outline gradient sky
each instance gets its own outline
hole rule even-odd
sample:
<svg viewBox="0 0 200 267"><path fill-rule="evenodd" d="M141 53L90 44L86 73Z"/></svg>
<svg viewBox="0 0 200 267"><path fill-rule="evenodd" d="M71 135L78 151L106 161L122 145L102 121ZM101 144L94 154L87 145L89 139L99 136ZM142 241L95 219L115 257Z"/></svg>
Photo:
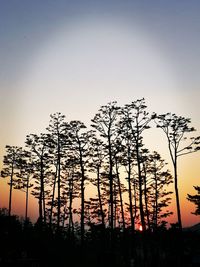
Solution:
<svg viewBox="0 0 200 267"><path fill-rule="evenodd" d="M48 0L44 1L36 0L0 0L0 121L0 162L6 145L23 145L26 134L43 132L48 123L50 114L59 111L65 114L68 120L75 119L80 119L88 125L100 106L115 99L122 105L140 98L145 97L149 110L160 113L169 111L192 118L193 125L200 132L200 111L199 106L200 92L199 88L200 80L200 2L192 0L170 1L117 1L102 1L92 0L76 1ZM193 193L192 185L199 184L200 169L198 162L200 156L196 154L182 161L180 186L183 205L188 207L188 203L185 198L187 192ZM161 149L162 155L168 155L165 150L162 133L156 133L152 141L147 135L148 146L152 149ZM194 222L198 219L190 213L191 206L184 215L184 223Z"/></svg>

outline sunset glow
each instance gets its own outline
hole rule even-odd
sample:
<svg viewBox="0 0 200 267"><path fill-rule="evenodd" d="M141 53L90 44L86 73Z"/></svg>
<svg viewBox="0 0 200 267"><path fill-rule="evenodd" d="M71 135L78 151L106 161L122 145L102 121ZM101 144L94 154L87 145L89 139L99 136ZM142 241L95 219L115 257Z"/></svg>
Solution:
<svg viewBox="0 0 200 267"><path fill-rule="evenodd" d="M199 4L189 6L185 3L182 14L178 1L174 4L164 3L164 8L159 4L147 3L146 8L138 1L134 4L130 0L123 5L118 1L110 1L110 4L86 3L79 1L77 6L68 2L56 5L53 0L49 6L38 2L29 6L25 1L21 1L21 6L16 4L11 5L5 2L2 4L0 20L4 26L0 36L1 42L0 55L2 60L0 81L1 91L0 107L1 111L0 168L1 170L6 144L12 145L23 146L27 134L44 132L49 123L49 115L58 111L66 115L66 120L82 120L90 130L91 120L97 112L100 106L116 100L120 106L144 97L148 108L149 113L155 112L159 114L170 112L183 116L191 118L192 124L197 130L196 136L200 130L198 102L200 98L199 87L200 80L198 71L200 67L197 59L199 55L200 39L198 28L199 22L198 10ZM200 173L199 152L179 159L179 188L183 225L188 226L199 222L199 217L191 214L195 206L186 199L188 193L194 194L193 184L198 186ZM169 164L169 169L172 170L167 144L164 136L152 123L150 131L144 134L145 144L150 151L158 151ZM13 212L24 217L25 194L18 190L13 190ZM1 179L0 207L8 207L9 179ZM30 201L29 215L34 222L38 219L38 200L31 196ZM168 208L174 213L168 218L169 223L175 223L177 218L173 183L170 188L173 193L172 202ZM87 198L97 195L95 186L90 186L87 191ZM122 180L126 175L123 169ZM125 195L125 201L129 198Z"/></svg>
<svg viewBox="0 0 200 267"><path fill-rule="evenodd" d="M142 225L139 226L139 231L142 232L143 230Z"/></svg>
<svg viewBox="0 0 200 267"><path fill-rule="evenodd" d="M200 1L192 0L171 1L111 0L70 0L0 0L0 239L0 266L4 266L121 267L162 267L166 266L189 267L200 267L200 110L199 106L200 94Z"/></svg>

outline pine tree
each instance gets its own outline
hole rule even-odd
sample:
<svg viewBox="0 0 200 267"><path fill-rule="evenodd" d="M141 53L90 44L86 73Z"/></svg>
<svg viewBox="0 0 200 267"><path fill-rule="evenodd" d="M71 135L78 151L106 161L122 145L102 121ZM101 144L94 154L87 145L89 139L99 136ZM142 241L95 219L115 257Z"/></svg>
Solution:
<svg viewBox="0 0 200 267"><path fill-rule="evenodd" d="M66 128L66 123L64 122L65 116L63 115L59 112L56 113L51 115L50 116L51 120L47 129L49 133L49 141L48 143L54 158L55 170L54 180L53 183L52 202L50 212L50 224L51 226L53 208L54 206L54 202L56 186L56 180L57 182L57 229L59 229L61 216L61 185L62 181L61 177L62 169L62 163L64 156L65 158L67 141Z"/></svg>
<svg viewBox="0 0 200 267"><path fill-rule="evenodd" d="M178 181L178 158L185 155L198 151L200 148L199 143L200 145L200 136L194 138L194 137L189 138L188 144L184 144L185 141L188 140L187 137L188 133L191 133L195 131L195 127L190 127L191 119L176 115L176 114L167 113L157 116L156 122L157 127L162 129L165 134L167 138L168 145L169 151L173 166L174 172L174 182L176 201L178 221L179 229L182 230L182 224L180 204L179 198Z"/></svg>
<svg viewBox="0 0 200 267"><path fill-rule="evenodd" d="M169 211L168 212L167 208L171 201L171 197L169 196L173 193L171 191L167 191L167 187L172 183L173 183L173 179L169 171L166 167L167 164L156 151L152 152L154 153L148 155L147 171L148 179L148 201L150 205L150 210L151 224L152 228L157 230L158 226L163 226L167 223L163 219L171 215L173 213Z"/></svg>
<svg viewBox="0 0 200 267"><path fill-rule="evenodd" d="M109 192L110 198L109 202L110 206L110 215L109 226L111 230L111 236L112 236L114 224L114 211L113 190L113 179L114 157L114 152L115 142L119 134L116 130L116 126L118 121L119 109L116 104L118 103L114 102L111 102L106 105L101 107L98 112L92 120L92 124L91 126L96 129L99 134L102 138L104 143L106 154L107 154L109 170L109 188L110 186Z"/></svg>
<svg viewBox="0 0 200 267"><path fill-rule="evenodd" d="M6 177L10 177L10 180L8 184L10 186L9 195L9 204L8 213L9 217L11 215L12 203L12 196L13 186L17 183L17 179L16 177L19 172L19 167L18 169L19 163L19 162L22 152L22 147L12 146L7 145L6 148L6 155L4 156L3 163L4 166L1 172L1 177L5 178Z"/></svg>
<svg viewBox="0 0 200 267"><path fill-rule="evenodd" d="M70 140L70 148L76 159L79 165L81 177L81 229L81 242L82 248L84 243L85 227L84 219L85 217L85 190L86 172L86 168L88 163L89 155L89 142L92 135L92 131L86 131L86 127L82 122L78 121L71 121L67 126L68 135Z"/></svg>
<svg viewBox="0 0 200 267"><path fill-rule="evenodd" d="M46 202L45 204L46 197L45 190L45 186L48 182L48 178L47 174L49 174L50 170L50 165L51 161L49 152L48 141L48 135L44 134L37 135L35 134L31 134L26 137L26 145L30 150L32 154L32 160L34 175L33 177L35 181L35 186L33 187L32 194L38 199L39 209L39 222L43 222L46 223Z"/></svg>
<svg viewBox="0 0 200 267"><path fill-rule="evenodd" d="M192 212L192 214L196 215L200 215L200 186L194 186L194 189L198 192L196 193L198 194L194 195L187 194L187 199L194 204L195 204L196 208L195 212Z"/></svg>
<svg viewBox="0 0 200 267"><path fill-rule="evenodd" d="M18 162L18 165L19 171L16 176L18 178L15 184L14 188L22 191L25 192L26 196L25 207L25 221L29 220L28 219L28 211L29 193L29 187L30 189L33 185L33 183L30 183L30 182L33 177L33 170L32 157L31 153L25 150L22 150L21 153L20 158Z"/></svg>
<svg viewBox="0 0 200 267"><path fill-rule="evenodd" d="M137 169L139 185L139 201L140 217L143 230L147 229L146 228L145 220L143 202L143 193L142 186L143 182L142 171L142 156L141 149L143 146L143 139L142 135L145 130L149 128L150 128L149 124L154 115L150 116L149 117L149 113L146 111L147 105L146 107L144 98L135 101L130 104L125 105L125 107L121 110L122 116L121 121L122 119L123 123L129 131L131 140L133 143L135 148L135 152L137 165Z"/></svg>

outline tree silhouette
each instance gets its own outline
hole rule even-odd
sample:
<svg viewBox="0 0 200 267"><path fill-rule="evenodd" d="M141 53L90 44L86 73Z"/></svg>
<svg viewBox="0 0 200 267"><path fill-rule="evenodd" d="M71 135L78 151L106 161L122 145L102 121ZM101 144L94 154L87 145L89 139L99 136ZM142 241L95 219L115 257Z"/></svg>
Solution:
<svg viewBox="0 0 200 267"><path fill-rule="evenodd" d="M109 173L110 201L109 200L110 208L110 216L109 225L111 230L111 234L113 232L114 222L114 216L113 195L113 166L114 168L113 156L115 144L118 134L116 130L116 128L118 117L119 111L119 107L117 107L116 102L111 102L106 105L101 107L98 112L92 120L92 124L91 126L97 130L104 141L106 153L108 158L109 169Z"/></svg>
<svg viewBox="0 0 200 267"><path fill-rule="evenodd" d="M116 182L118 189L120 205L122 224L123 232L125 229L125 224L124 209L123 200L122 193L126 191L123 184L121 183L120 178L119 169L119 165L118 163L120 162L121 158L120 156L115 155L115 166L116 178Z"/></svg>
<svg viewBox="0 0 200 267"><path fill-rule="evenodd" d="M45 194L45 185L46 179L45 175L50 171L50 161L48 143L48 136L45 134L35 135L37 134L31 134L26 137L26 145L30 150L32 153L34 176L36 186L33 187L32 193L37 199L38 197L39 211L39 222L43 222L46 223L46 215Z"/></svg>
<svg viewBox="0 0 200 267"><path fill-rule="evenodd" d="M196 208L195 212L191 212L193 213L191 214L200 215L200 186L194 186L194 189L198 192L196 193L198 194L194 195L187 194L187 199L191 202L195 204Z"/></svg>
<svg viewBox="0 0 200 267"><path fill-rule="evenodd" d="M179 197L178 184L178 171L177 173L178 165L178 158L185 155L198 151L200 148L199 146L200 142L200 136L196 137L191 137L187 145L183 144L187 139L187 134L195 131L195 127L190 127L191 119L176 115L176 114L167 113L157 116L156 122L157 127L162 129L166 136L167 137L168 147L173 166L174 172L174 181L176 201L178 221L179 229L182 230L182 225L180 205Z"/></svg>
<svg viewBox="0 0 200 267"><path fill-rule="evenodd" d="M0 209L0 259L3 266L31 266L56 265L63 266L67 263L75 266L144 266L148 267L153 266L193 266L195 256L199 253L199 241L196 232L177 231L176 227L166 228L168 216L172 214L168 207L171 201L171 193L168 186L174 181L176 190L178 194L177 175L178 157L198 151L200 147L200 137L187 138L187 134L192 133L195 128L188 126L191 120L169 113L157 116L148 114L144 99L140 99L118 108L116 101L100 107L92 122L93 131L88 130L82 122L75 120L65 123L65 116L58 112L51 115L50 121L45 133L28 135L25 140L26 150L16 146L6 146L6 152L1 177L10 177L9 186L9 209ZM145 145L143 135L154 118L158 128L162 129L167 137L169 152L173 163L174 177L172 177L165 161L158 152L150 152ZM25 221L11 214L13 188L24 191L26 195ZM38 200L39 216L38 220L33 226L28 218L29 198L30 193ZM194 186L197 193L193 195L188 194L187 199L196 205L193 214L200 215L200 186ZM134 227L140 224L140 228ZM92 192L91 188L97 190Z"/></svg>
<svg viewBox="0 0 200 267"><path fill-rule="evenodd" d="M73 202L75 198L79 198L80 186L81 176L79 168L79 162L76 156L74 155L72 150L70 153L68 151L68 156L65 160L64 164L63 165L63 173L64 177L63 181L64 185L63 187L63 191L65 191L67 198L66 204L67 204L65 211L63 211L67 213L68 225L68 233L70 237L74 238L74 230L73 209Z"/></svg>
<svg viewBox="0 0 200 267"><path fill-rule="evenodd" d="M167 207L170 203L171 198L169 196L173 193L171 192L166 190L166 187L173 182L173 179L169 171L164 169L167 164L155 150L152 154L148 155L147 175L149 175L148 179L149 185L149 201L152 207L151 218L152 216L152 221L151 223L153 227L153 229L157 229L159 225L160 226L165 224L165 221L162 220L173 213L166 210ZM162 210L165 209L164 211Z"/></svg>
<svg viewBox="0 0 200 267"><path fill-rule="evenodd" d="M150 116L146 110L147 106L146 107L144 98L135 101L130 104L125 105L125 106L122 110L122 119L124 123L129 130L130 136L131 134L131 139L134 144L135 148L135 152L137 165L138 178L139 182L139 201L140 215L141 223L144 231L146 229L144 213L143 202L143 194L142 185L143 181L142 172L142 158L141 149L143 146L142 139L143 141L142 132L151 127L149 127L150 120L151 122L152 117L148 117Z"/></svg>
<svg viewBox="0 0 200 267"><path fill-rule="evenodd" d="M66 143L66 125L64 121L65 116L63 115L59 112L58 112L51 115L50 116L51 119L48 127L47 128L48 132L50 133L49 138L49 146L50 146L54 156L55 160L54 159L55 165L55 172L53 186L52 199L52 203L50 213L50 226L51 224L53 207L54 205L54 201L56 185L56 179L57 181L57 229L59 229L61 216L61 171L62 159L65 155Z"/></svg>
<svg viewBox="0 0 200 267"><path fill-rule="evenodd" d="M149 159L149 153L148 149L143 148L141 151L142 153L142 157L141 161L142 169L143 182L144 198L145 213L147 220L147 224L149 229L151 228L150 223L150 214L148 205L149 200L148 196L149 190L149 188L147 184L149 182L147 177L148 175Z"/></svg>
<svg viewBox="0 0 200 267"><path fill-rule="evenodd" d="M133 169L133 163L135 159L135 147L132 141L132 136L131 134L129 125L127 125L122 116L122 118L119 123L119 129L121 141L123 147L122 150L121 161L121 165L125 167L127 175L126 180L127 178L128 184L128 188L129 204L129 208L128 208L130 215L131 228L134 230L135 228L135 215L133 209L133 201L132 203L133 196L136 197L136 192L132 193L132 187L135 187L132 175Z"/></svg>
<svg viewBox="0 0 200 267"><path fill-rule="evenodd" d="M84 240L85 229L84 225L85 209L84 203L85 205L85 190L86 170L86 165L88 164L89 148L88 149L90 139L92 135L92 131L85 131L86 127L82 122L78 121L71 121L67 126L68 133L71 144L71 148L78 162L80 168L81 178L81 243L83 248Z"/></svg>
<svg viewBox="0 0 200 267"><path fill-rule="evenodd" d="M103 182L102 179L103 181L101 174L101 170L105 156L103 141L93 136L93 137L90 141L90 151L89 149L90 157L90 165L89 163L90 170L91 172L95 172L96 173L96 177L90 179L91 183L95 185L97 187L97 191L100 215L101 217L101 222L104 227L105 227L105 214L103 208L103 204L101 190L101 186Z"/></svg>
<svg viewBox="0 0 200 267"><path fill-rule="evenodd" d="M33 185L30 181L33 176L33 171L32 156L30 152L25 150L22 150L20 156L20 160L19 158L18 165L19 171L16 176L18 178L14 187L16 189L18 189L24 192L25 192L26 196L25 207L25 221L29 220L28 219L28 209L29 191L29 187L30 189Z"/></svg>
<svg viewBox="0 0 200 267"><path fill-rule="evenodd" d="M1 172L1 177L5 178L6 177L10 177L10 182L7 184L10 186L9 195L9 204L8 213L9 217L11 215L12 201L12 193L13 187L17 181L16 176L18 174L19 170L18 166L21 154L22 154L22 147L12 146L7 145L6 148L6 154L4 157L3 162L4 166Z"/></svg>

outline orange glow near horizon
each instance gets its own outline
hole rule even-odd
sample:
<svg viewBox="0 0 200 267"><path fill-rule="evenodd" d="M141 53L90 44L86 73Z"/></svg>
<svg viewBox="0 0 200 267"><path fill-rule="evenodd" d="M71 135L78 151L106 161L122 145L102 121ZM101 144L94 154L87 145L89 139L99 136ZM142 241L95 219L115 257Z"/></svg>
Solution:
<svg viewBox="0 0 200 267"><path fill-rule="evenodd" d="M197 184L197 180L192 179L188 183L189 178L183 186L181 183L181 177L179 183L181 188L179 189L180 197L181 211L182 217L183 227L187 227L199 223L199 216L196 216L190 213L195 210L195 205L186 199L187 194L195 194L195 191L192 186ZM12 214L15 214L21 217L24 217L25 209L25 193L17 190L13 190L12 201ZM6 207L7 209L8 205L9 191L9 187L7 183L10 179L0 178L0 208ZM28 217L30 217L31 221L35 222L38 217L38 201L31 195L29 195L29 206ZM172 215L166 219L170 227L170 223L177 223L176 206L175 199L173 193L172 202L168 208L168 210L172 211L174 215ZM88 186L86 192L87 197L96 195L96 190L94 186ZM191 170L191 173L198 176L199 169L198 168ZM128 197L124 195L124 202L128 201ZM139 225L137 230L141 231L143 226ZM174 191L174 186L172 183L170 190ZM189 170L185 170L185 174L189 172Z"/></svg>
<svg viewBox="0 0 200 267"><path fill-rule="evenodd" d="M190 212L194 212L195 208L195 205L186 199L187 194L197 194L193 187L195 185L199 185L200 168L199 161L199 157L198 152L193 154L185 156L179 160L179 174L178 178L179 190L183 227L187 227L199 223L200 219L199 216L194 215ZM25 208L25 193L17 190L13 190L12 207L12 213L24 218ZM7 178L0 178L0 208L8 207L9 187L7 183L10 180ZM30 193L29 200L29 208L28 215L33 222L37 221L38 215L38 201ZM172 211L174 214L167 218L169 225L170 227L170 223L177 223L176 205L175 198L173 192L172 202L168 208L168 210ZM97 193L95 187L88 185L86 188L86 195L88 199L90 195L91 196L95 196ZM128 199L126 195L123 196L124 203L128 201ZM171 184L169 190L174 191L174 184ZM127 181L121 181L126 185L127 185ZM2 161L0 164L2 170Z"/></svg>
<svg viewBox="0 0 200 267"><path fill-rule="evenodd" d="M143 228L141 224L139 227L139 231L142 232L143 230Z"/></svg>

